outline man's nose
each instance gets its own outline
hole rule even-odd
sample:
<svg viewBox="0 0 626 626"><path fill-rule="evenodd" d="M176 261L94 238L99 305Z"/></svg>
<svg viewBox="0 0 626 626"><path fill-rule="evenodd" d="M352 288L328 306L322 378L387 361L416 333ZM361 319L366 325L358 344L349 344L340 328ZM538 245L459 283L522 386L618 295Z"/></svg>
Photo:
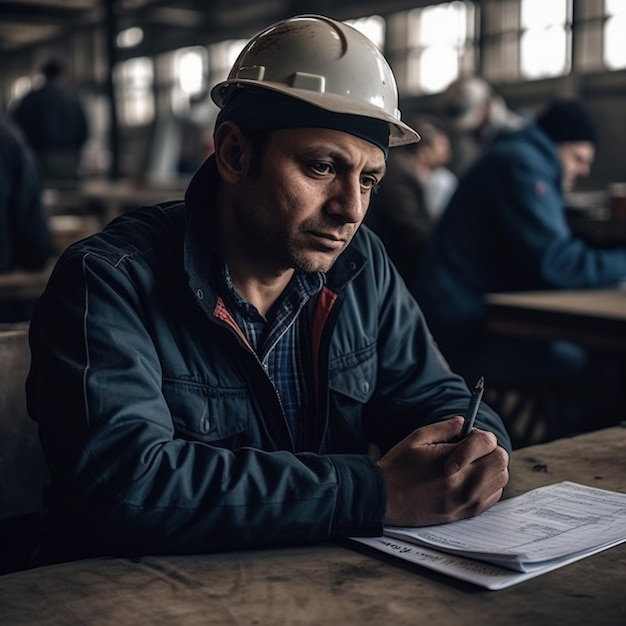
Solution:
<svg viewBox="0 0 626 626"><path fill-rule="evenodd" d="M349 180L337 181L333 194L328 205L327 213L341 218L344 223L359 223L364 219L368 206L369 195L362 192L361 183L359 179L356 180L350 179Z"/></svg>

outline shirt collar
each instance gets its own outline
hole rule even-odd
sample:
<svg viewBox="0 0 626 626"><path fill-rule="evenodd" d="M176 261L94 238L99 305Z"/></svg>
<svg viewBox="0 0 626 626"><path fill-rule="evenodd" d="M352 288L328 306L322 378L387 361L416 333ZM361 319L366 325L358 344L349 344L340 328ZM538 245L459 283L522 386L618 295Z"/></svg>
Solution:
<svg viewBox="0 0 626 626"><path fill-rule="evenodd" d="M277 302L283 302L287 298L294 298L301 301L305 301L320 292L326 282L326 275L322 272L305 272L297 270L283 293ZM217 289L218 292L226 295L228 300L233 304L239 308L242 313L249 315L258 314L256 308L244 299L236 290L234 286L228 265L221 257L214 265L220 270L214 274L214 279L218 280Z"/></svg>

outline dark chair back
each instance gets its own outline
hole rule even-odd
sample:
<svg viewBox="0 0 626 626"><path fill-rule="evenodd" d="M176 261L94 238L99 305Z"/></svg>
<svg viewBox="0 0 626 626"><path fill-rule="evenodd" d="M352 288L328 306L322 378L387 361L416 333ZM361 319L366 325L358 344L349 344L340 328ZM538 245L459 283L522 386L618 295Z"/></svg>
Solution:
<svg viewBox="0 0 626 626"><path fill-rule="evenodd" d="M25 567L32 548L36 545L39 514L42 508L42 491L49 476L38 437L36 424L27 415L24 386L30 363L30 353L28 343L28 323L0 324L0 573Z"/></svg>

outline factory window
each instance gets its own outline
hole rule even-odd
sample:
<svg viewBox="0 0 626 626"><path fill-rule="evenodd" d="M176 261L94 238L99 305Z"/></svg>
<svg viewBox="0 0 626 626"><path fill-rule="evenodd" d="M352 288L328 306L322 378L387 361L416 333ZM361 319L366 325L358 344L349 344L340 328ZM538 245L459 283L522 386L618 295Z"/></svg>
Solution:
<svg viewBox="0 0 626 626"><path fill-rule="evenodd" d="M152 60L146 57L137 57L118 64L115 69L114 76L116 87L119 118L121 123L128 126L137 126L150 123L154 119L155 111L153 89L154 74Z"/></svg>
<svg viewBox="0 0 626 626"><path fill-rule="evenodd" d="M622 69L626 68L626 2L623 0L605 0L605 9L606 19L604 31L604 62L607 68L611 70Z"/></svg>
<svg viewBox="0 0 626 626"><path fill-rule="evenodd" d="M390 15L388 20L387 53L397 78L401 94L426 94L441 91L461 74L475 71L476 57L476 10L473 3L456 1L397 13Z"/></svg>
<svg viewBox="0 0 626 626"><path fill-rule="evenodd" d="M346 23L354 28L369 38L380 50L384 50L385 40L385 20L380 16L374 15L372 16L351 20L346 20Z"/></svg>
<svg viewBox="0 0 626 626"><path fill-rule="evenodd" d="M571 68L571 0L521 0L520 69L522 78L530 80L563 75L568 73Z"/></svg>

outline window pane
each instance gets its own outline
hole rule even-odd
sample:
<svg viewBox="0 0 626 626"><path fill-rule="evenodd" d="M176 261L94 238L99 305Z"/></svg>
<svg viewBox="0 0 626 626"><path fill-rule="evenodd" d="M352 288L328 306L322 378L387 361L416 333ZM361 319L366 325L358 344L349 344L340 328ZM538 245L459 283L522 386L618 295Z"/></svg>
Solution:
<svg viewBox="0 0 626 626"><path fill-rule="evenodd" d="M522 0L521 5L520 70L523 79L536 79L554 76L562 75L568 72L571 58L570 41L571 23L571 0Z"/></svg>
<svg viewBox="0 0 626 626"><path fill-rule="evenodd" d="M419 31L419 39L422 45L426 46L447 43L457 44L465 39L466 35L465 12L465 8L462 3L456 2L438 6L425 8L421 10L421 15Z"/></svg>
<svg viewBox="0 0 626 626"><path fill-rule="evenodd" d="M566 34L562 28L554 27L548 29L530 30L522 34L521 41L521 71L523 76L528 79L533 79L561 75L568 71L567 54L568 43Z"/></svg>
<svg viewBox="0 0 626 626"><path fill-rule="evenodd" d="M369 38L380 50L384 50L385 40L385 21L381 16L375 15L353 20L346 20L346 23L354 28Z"/></svg>
<svg viewBox="0 0 626 626"><path fill-rule="evenodd" d="M443 91L458 75L458 51L454 46L439 45L429 47L421 54L420 61L420 73L422 89L424 93L432 93Z"/></svg>
<svg viewBox="0 0 626 626"><path fill-rule="evenodd" d="M209 46L209 68L210 82L212 85L218 82L226 79L229 71L240 53L248 41L242 39L240 40L228 40Z"/></svg>
<svg viewBox="0 0 626 626"><path fill-rule="evenodd" d="M397 16L402 16L402 20L407 24L406 43L406 76L400 74L399 87L409 93L431 93L443 90L453 80L459 76L461 67L470 72L475 71L475 60L472 54L474 42L474 4L456 1L413 10L392 16L392 24ZM394 34L402 29L393 28ZM394 50L399 50L399 46L394 44ZM394 69L400 64L396 61Z"/></svg>
<svg viewBox="0 0 626 626"><path fill-rule="evenodd" d="M152 61L146 57L138 57L119 64L115 70L115 77L119 96L118 103L120 111L120 120L127 125L138 125L150 123L154 117L154 101L152 87L154 78Z"/></svg>
<svg viewBox="0 0 626 626"><path fill-rule="evenodd" d="M206 48L202 46L193 46L179 49L163 55L159 62L158 68L162 68L162 71L158 73L161 86L168 90L170 94L172 111L179 115L185 115L189 113L193 100L206 93L208 67L208 53Z"/></svg>
<svg viewBox="0 0 626 626"><path fill-rule="evenodd" d="M620 15L626 15L626 2L623 0L605 0L605 12L607 16Z"/></svg>
<svg viewBox="0 0 626 626"><path fill-rule="evenodd" d="M174 74L178 79L180 89L186 94L191 96L196 95L203 91L205 83L205 74L206 52L204 48L192 48L177 51L173 59L174 67Z"/></svg>
<svg viewBox="0 0 626 626"><path fill-rule="evenodd" d="M521 22L522 28L544 28L553 25L564 25L567 18L567 0L522 0L521 9Z"/></svg>
<svg viewBox="0 0 626 626"><path fill-rule="evenodd" d="M618 69L626 67L626 14L608 19L605 28L605 50L604 55L606 67L610 69Z"/></svg>

